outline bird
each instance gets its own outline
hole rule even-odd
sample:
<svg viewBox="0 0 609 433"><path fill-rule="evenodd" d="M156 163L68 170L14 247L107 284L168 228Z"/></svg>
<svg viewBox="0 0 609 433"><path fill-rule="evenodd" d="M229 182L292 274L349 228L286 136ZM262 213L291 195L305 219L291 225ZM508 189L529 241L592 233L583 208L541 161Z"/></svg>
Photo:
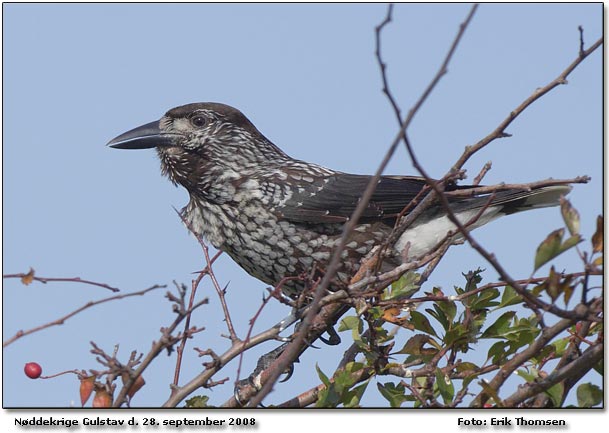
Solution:
<svg viewBox="0 0 609 433"><path fill-rule="evenodd" d="M250 275L273 287L283 282L282 293L294 299L305 289L306 283L302 275L323 274L341 237L344 225L351 217L371 179L369 175L345 173L291 157L265 137L240 110L215 101L189 104L170 109L160 119L123 133L110 141L107 146L119 149L156 149L163 174L174 184L183 186L189 194L189 202L180 212L183 220L191 230L228 255ZM332 288L348 287L350 279L358 270L364 257L388 238L402 212L427 185L427 181L420 176L384 175L379 178L375 190L351 233L341 254L341 264L332 281ZM567 184L524 189L509 189L489 194L447 197L451 210L462 224L478 217L467 229L473 230L502 216L523 211L558 205L571 188ZM429 253L449 234L456 243L460 237L442 204L436 201L424 211L384 253L379 271L385 271ZM468 189L476 186L448 184L446 190Z"/></svg>

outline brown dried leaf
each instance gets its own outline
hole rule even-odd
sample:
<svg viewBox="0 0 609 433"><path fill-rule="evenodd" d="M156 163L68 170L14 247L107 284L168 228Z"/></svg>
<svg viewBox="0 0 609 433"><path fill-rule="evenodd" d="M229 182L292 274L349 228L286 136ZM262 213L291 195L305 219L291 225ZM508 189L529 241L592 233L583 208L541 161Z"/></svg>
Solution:
<svg viewBox="0 0 609 433"><path fill-rule="evenodd" d="M391 307L384 310L383 315L383 320L390 323L397 324L395 325L403 326L407 319L399 316L402 312L400 308L395 307Z"/></svg>
<svg viewBox="0 0 609 433"><path fill-rule="evenodd" d="M603 216L598 215L597 220L597 226L596 231L592 237L593 252L603 252L603 231L604 233L603 224Z"/></svg>
<svg viewBox="0 0 609 433"><path fill-rule="evenodd" d="M136 378L136 379L132 385L127 393L128 397L131 399L135 393L145 385L145 381L143 377L141 375ZM127 372L123 373L121 377L123 384L126 384L129 379L129 376Z"/></svg>
<svg viewBox="0 0 609 433"><path fill-rule="evenodd" d="M81 404L83 407L90 397L93 391L94 387L95 380L95 376L92 376L81 379L80 384L80 392Z"/></svg>
<svg viewBox="0 0 609 433"><path fill-rule="evenodd" d="M108 408L112 406L112 395L107 392L105 388L98 388L96 391L95 396L92 403L92 407L97 408Z"/></svg>
<svg viewBox="0 0 609 433"><path fill-rule="evenodd" d="M35 272L33 268L30 268L29 272L23 276L22 275L21 280L22 284L26 285L26 286L32 283L34 279Z"/></svg>
<svg viewBox="0 0 609 433"><path fill-rule="evenodd" d="M565 198L563 197L560 202L561 207L561 211L563 219L572 237L573 236L578 235L580 230L580 218L579 214L576 209L572 207L571 203Z"/></svg>

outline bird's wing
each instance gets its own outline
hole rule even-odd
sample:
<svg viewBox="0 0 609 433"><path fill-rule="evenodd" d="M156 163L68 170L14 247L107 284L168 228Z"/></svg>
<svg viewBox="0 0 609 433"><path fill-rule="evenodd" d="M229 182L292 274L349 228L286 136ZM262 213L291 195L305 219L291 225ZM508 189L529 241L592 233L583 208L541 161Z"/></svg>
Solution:
<svg viewBox="0 0 609 433"><path fill-rule="evenodd" d="M291 189L291 196L275 209L281 216L294 222L313 223L338 223L347 221L357 206L372 176L336 173L332 175L311 177L304 176L295 183ZM421 178L409 176L381 176L375 191L358 222L364 223L385 220L389 223L412 201L425 185L425 181Z"/></svg>

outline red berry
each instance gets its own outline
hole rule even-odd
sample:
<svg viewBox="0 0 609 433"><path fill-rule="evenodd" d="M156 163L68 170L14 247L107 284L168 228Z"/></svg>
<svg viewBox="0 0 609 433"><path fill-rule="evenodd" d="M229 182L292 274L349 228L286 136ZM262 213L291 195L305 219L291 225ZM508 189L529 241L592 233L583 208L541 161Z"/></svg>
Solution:
<svg viewBox="0 0 609 433"><path fill-rule="evenodd" d="M32 362L28 362L30 363L26 363L24 367L24 371L27 376L32 379L36 379L40 377L42 373L42 369L40 365L38 363Z"/></svg>

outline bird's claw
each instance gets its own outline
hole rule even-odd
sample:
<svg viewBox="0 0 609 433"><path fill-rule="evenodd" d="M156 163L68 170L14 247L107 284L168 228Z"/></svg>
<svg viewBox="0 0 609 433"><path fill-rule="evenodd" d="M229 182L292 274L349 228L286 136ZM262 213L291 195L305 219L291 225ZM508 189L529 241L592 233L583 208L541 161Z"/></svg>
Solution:
<svg viewBox="0 0 609 433"><path fill-rule="evenodd" d="M319 336L319 339L323 342L328 345L334 346L339 344L341 343L341 339L333 327L329 326L326 330L329 336L330 337L326 339L326 338L322 336Z"/></svg>

